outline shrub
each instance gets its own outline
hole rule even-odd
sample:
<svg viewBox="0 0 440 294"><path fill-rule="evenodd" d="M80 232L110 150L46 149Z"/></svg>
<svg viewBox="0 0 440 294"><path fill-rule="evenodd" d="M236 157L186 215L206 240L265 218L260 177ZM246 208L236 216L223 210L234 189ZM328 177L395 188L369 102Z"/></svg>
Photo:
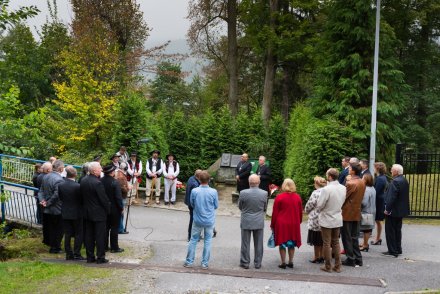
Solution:
<svg viewBox="0 0 440 294"><path fill-rule="evenodd" d="M351 139L351 130L339 124L336 120L328 119L326 120L315 118L309 108L299 103L295 108L292 114L287 134L286 160L284 167L284 175L293 179L297 186L298 192L304 200L307 200L313 189L313 180L314 176L319 175L323 176L328 168L333 167L339 168L341 158L346 155L360 155L361 145L357 150Z"/></svg>

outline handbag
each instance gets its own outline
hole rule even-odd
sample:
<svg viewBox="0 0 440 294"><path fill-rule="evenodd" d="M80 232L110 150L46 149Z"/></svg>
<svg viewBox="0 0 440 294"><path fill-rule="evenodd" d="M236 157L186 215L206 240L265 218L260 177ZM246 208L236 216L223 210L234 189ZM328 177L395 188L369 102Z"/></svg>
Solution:
<svg viewBox="0 0 440 294"><path fill-rule="evenodd" d="M273 230L271 234L271 235L268 240L267 245L269 248L273 248L277 247L275 245L274 235Z"/></svg>
<svg viewBox="0 0 440 294"><path fill-rule="evenodd" d="M367 213L362 213L361 216L361 225L364 226L373 226L375 221L373 214Z"/></svg>

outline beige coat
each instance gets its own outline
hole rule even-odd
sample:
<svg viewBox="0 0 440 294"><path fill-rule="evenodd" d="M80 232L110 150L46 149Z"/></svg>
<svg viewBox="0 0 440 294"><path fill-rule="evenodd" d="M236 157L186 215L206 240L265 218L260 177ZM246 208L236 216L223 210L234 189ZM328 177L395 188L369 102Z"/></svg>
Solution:
<svg viewBox="0 0 440 294"><path fill-rule="evenodd" d="M319 216L318 218L320 226L326 228L335 228L342 227L343 222L342 219L342 210L341 208L344 203L346 195L346 187L342 185L336 180L328 183L328 185L322 188L320 197L318 198L317 209L320 210Z"/></svg>

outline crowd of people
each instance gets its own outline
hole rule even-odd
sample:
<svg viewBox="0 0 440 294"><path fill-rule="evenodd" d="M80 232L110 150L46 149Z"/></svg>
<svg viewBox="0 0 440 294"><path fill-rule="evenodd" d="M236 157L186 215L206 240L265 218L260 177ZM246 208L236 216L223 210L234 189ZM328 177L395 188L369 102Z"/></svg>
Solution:
<svg viewBox="0 0 440 294"><path fill-rule="evenodd" d="M314 256L309 261L315 264L323 264L320 269L326 272L341 272L343 266L363 266L362 252L369 252L369 245L382 245L382 223L385 218L385 232L388 250L381 253L386 256L397 257L402 254L402 218L410 214L408 181L403 176L403 167L395 163L391 169L392 180L389 184L386 175L386 165L382 162L375 162L374 167L375 177L371 174L367 160L360 160L356 158L344 157L342 161L342 172L334 168L327 169L326 178L314 177L314 190L305 205L304 210L308 215L307 230L308 228L307 243L314 247ZM242 237L241 248L240 267L248 269L250 263L249 252L250 236L253 235L255 248L254 265L257 269L261 267L263 251L263 236L266 201L269 194L261 184L264 178L259 174L251 175L247 168L248 155L243 153L242 160L237 168L237 188L240 192L238 204L241 211L241 233ZM301 198L296 192L296 185L292 179L285 179L280 192L275 199L270 227L273 235L275 246L279 247L280 261L279 268L293 268L294 250L302 245L300 225L304 214ZM368 242L375 224L377 233L374 240ZM362 244L359 244L360 232L363 233ZM247 175L242 177L242 169L246 169ZM339 247L342 240L343 250ZM345 259L341 260L341 255L345 255ZM246 180L248 185L243 185Z"/></svg>
<svg viewBox="0 0 440 294"><path fill-rule="evenodd" d="M84 164L81 175L78 179L77 170L72 166L65 166L64 162L53 157L42 164L36 164L32 182L38 190L34 193L37 209L36 214L37 222L43 225L43 243L50 247L49 253L61 253L61 242L64 235L64 249L67 260L85 260L89 262L106 263L105 252L119 253L125 250L119 247L118 235L128 233L124 224L124 208L129 204L138 203L138 191L142 178L143 165L136 152L128 153L125 147L121 146L119 151L110 157L108 165L101 166L102 155L96 155L92 161ZM159 204L161 178L164 177L165 188L164 199L164 204L174 205L176 200L176 185L179 172L179 165L172 153L168 154L165 161L160 158L160 151L153 150L146 164L146 189L147 195L144 205L149 204L150 199L155 193L155 203ZM81 249L84 244L86 251L86 257L81 256Z"/></svg>
<svg viewBox="0 0 440 294"><path fill-rule="evenodd" d="M386 165L380 161L374 164L374 178L369 170L368 161L344 156L342 160L342 172L333 167L327 170L325 179L318 176L314 178L314 189L303 209L301 197L296 193L296 185L292 179L285 179L281 187L281 193L276 196L270 225L275 245L279 247L280 262L278 266L283 269L294 267L294 252L302 245L301 226L304 211L308 214L308 228L307 244L314 246L314 255L309 261L315 264L323 264L320 269L327 272L341 272L341 266L363 266L362 252L368 252L370 245L382 245L382 223L385 218L385 233L388 249L383 255L397 257L402 253L402 218L409 214L409 188L401 166L396 164L391 167L392 182L388 183ZM49 253L61 253L61 241L64 235L64 249L67 260L85 260L89 262L106 263L105 251L118 253L123 251L118 242L118 234L128 233L124 224L124 206L138 201L137 191L142 180L142 163L135 152L128 154L124 146L111 157L109 164L101 167L99 155L83 166L82 174L77 181L77 170L72 166L65 167L63 161L52 158L47 162L35 165L34 184L39 190L35 195L37 203L37 220L43 224L43 243L50 247ZM241 236L240 267L248 270L251 264L250 249L251 236L254 241L254 268L261 268L264 249L264 223L270 192L269 188L271 172L264 156L260 156L256 172L251 174L252 167L247 154L243 154L236 168L237 189L239 193L238 206L241 212ZM204 246L201 264L203 269L208 269L212 238L216 236L215 221L215 212L218 207L218 192L209 185L210 177L209 172L198 169L187 182L185 200L190 215L188 227L188 249L184 267L193 267L197 243L203 237ZM153 150L146 162L146 191L145 206L152 201L159 205L161 180L164 176L164 204L174 205L176 200L176 183L180 168L175 156L170 152L163 161L158 150ZM375 225L377 234L370 243L369 239ZM86 258L80 254L83 243L86 249ZM360 232L364 234L360 245ZM346 255L345 259L341 261L341 255ZM344 247L341 251L340 239Z"/></svg>

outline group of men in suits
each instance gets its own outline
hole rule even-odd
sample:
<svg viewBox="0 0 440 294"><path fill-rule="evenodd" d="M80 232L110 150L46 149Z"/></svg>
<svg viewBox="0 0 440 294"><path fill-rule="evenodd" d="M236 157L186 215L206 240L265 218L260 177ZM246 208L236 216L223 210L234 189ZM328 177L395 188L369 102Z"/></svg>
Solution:
<svg viewBox="0 0 440 294"><path fill-rule="evenodd" d="M87 174L81 178L80 183L76 182L77 172L73 166L64 167L64 163L60 160L54 160L53 166L49 161L43 164L43 171L37 179L41 184L38 194L39 203L43 208L43 242L50 247L49 253L61 253L61 241L64 233L64 247L67 260L85 260L81 253L82 244L86 247L87 262L106 263L105 252L109 250L114 253L118 253L124 250L118 246L118 236L122 210L122 190L119 181L115 178L116 166L110 164L102 168L99 162L94 161L87 164ZM74 239L73 250L70 242ZM67 175L63 179L62 174Z"/></svg>
<svg viewBox="0 0 440 294"><path fill-rule="evenodd" d="M249 160L248 154L244 153L241 157L241 161L237 165L235 173L236 177L237 185L237 192L240 193L241 191L250 187L249 178L251 174L252 168L252 164ZM270 168L266 163L266 157L261 155L259 158L259 161L257 169L255 173L260 178L259 187L269 193L269 187L271 179L271 172Z"/></svg>

